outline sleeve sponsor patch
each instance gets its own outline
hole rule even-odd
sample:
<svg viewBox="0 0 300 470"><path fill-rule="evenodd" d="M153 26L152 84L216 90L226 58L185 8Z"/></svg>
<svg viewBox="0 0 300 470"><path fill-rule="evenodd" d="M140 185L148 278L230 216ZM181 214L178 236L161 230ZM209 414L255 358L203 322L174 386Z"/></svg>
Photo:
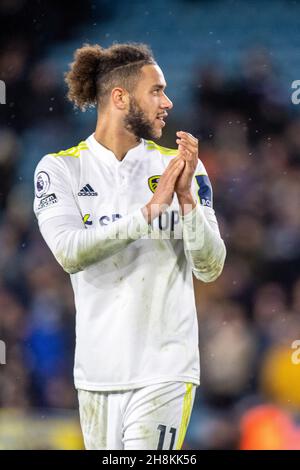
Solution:
<svg viewBox="0 0 300 470"><path fill-rule="evenodd" d="M35 192L37 197L40 198L45 195L48 191L50 186L50 178L48 174L44 171L40 171L36 176L35 185Z"/></svg>
<svg viewBox="0 0 300 470"><path fill-rule="evenodd" d="M211 207L213 206L213 195L212 188L208 175L202 174L200 175L196 175L195 178L197 183L199 200L201 205Z"/></svg>
<svg viewBox="0 0 300 470"><path fill-rule="evenodd" d="M52 194L48 195L42 199L41 199L39 204L37 210L40 210L57 203L58 201L56 196L53 192Z"/></svg>

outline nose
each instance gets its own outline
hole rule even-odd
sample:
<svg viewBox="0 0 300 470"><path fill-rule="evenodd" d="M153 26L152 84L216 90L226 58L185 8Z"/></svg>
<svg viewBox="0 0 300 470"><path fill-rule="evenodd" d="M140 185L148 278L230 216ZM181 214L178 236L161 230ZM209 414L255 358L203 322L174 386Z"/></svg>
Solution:
<svg viewBox="0 0 300 470"><path fill-rule="evenodd" d="M164 96L163 107L167 109L171 109L173 108L173 104L171 100L167 97L168 96L164 94Z"/></svg>

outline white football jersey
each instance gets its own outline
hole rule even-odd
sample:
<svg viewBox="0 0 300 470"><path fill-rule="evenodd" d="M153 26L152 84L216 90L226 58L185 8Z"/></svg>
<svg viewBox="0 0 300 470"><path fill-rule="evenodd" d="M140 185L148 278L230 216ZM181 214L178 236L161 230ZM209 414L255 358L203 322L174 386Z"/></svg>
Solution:
<svg viewBox="0 0 300 470"><path fill-rule="evenodd" d="M198 328L191 269L184 252L178 202L175 194L172 204L166 213L154 220L151 234L137 239L116 253L112 250L111 254L100 261L92 262L82 270L76 269L69 271L74 292L76 309L76 342L74 374L76 388L97 391L114 390L128 390L166 381L178 381L189 382L199 385L199 375ZM131 214L138 218L149 229L140 209L150 201L160 176L177 152L160 146L151 141L143 140L135 147L130 149L123 160L119 161L112 152L103 146L92 136L73 148L43 157L36 168L34 208L42 234L44 223L61 216L67 225L69 217L77 217L83 230L100 230ZM194 194L207 217L214 220L211 186L203 165L200 160L193 183ZM44 237L51 248L51 243Z"/></svg>

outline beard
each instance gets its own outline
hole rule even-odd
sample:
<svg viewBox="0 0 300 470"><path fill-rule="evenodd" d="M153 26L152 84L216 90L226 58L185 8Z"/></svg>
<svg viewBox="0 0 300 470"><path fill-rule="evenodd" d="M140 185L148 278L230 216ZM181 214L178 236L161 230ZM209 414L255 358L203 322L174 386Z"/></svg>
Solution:
<svg viewBox="0 0 300 470"><path fill-rule="evenodd" d="M154 139L158 137L155 131L154 125L147 117L145 113L138 103L135 98L131 97L129 105L129 110L124 120L125 128L130 132L134 134L137 140L144 139Z"/></svg>

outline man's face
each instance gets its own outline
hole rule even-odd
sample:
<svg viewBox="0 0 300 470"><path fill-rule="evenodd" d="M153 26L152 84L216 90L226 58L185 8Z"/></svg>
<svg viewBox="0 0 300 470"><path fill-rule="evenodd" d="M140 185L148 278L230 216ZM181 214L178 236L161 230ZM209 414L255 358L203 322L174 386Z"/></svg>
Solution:
<svg viewBox="0 0 300 470"><path fill-rule="evenodd" d="M164 91L166 84L163 74L158 65L147 65L142 68L141 77L135 89L134 94L130 95L129 109L124 121L126 129L133 133L138 139L142 138L147 139L156 139L160 138L162 134L162 130L165 125L164 119L167 115L167 111L173 107L171 100L165 95Z"/></svg>

